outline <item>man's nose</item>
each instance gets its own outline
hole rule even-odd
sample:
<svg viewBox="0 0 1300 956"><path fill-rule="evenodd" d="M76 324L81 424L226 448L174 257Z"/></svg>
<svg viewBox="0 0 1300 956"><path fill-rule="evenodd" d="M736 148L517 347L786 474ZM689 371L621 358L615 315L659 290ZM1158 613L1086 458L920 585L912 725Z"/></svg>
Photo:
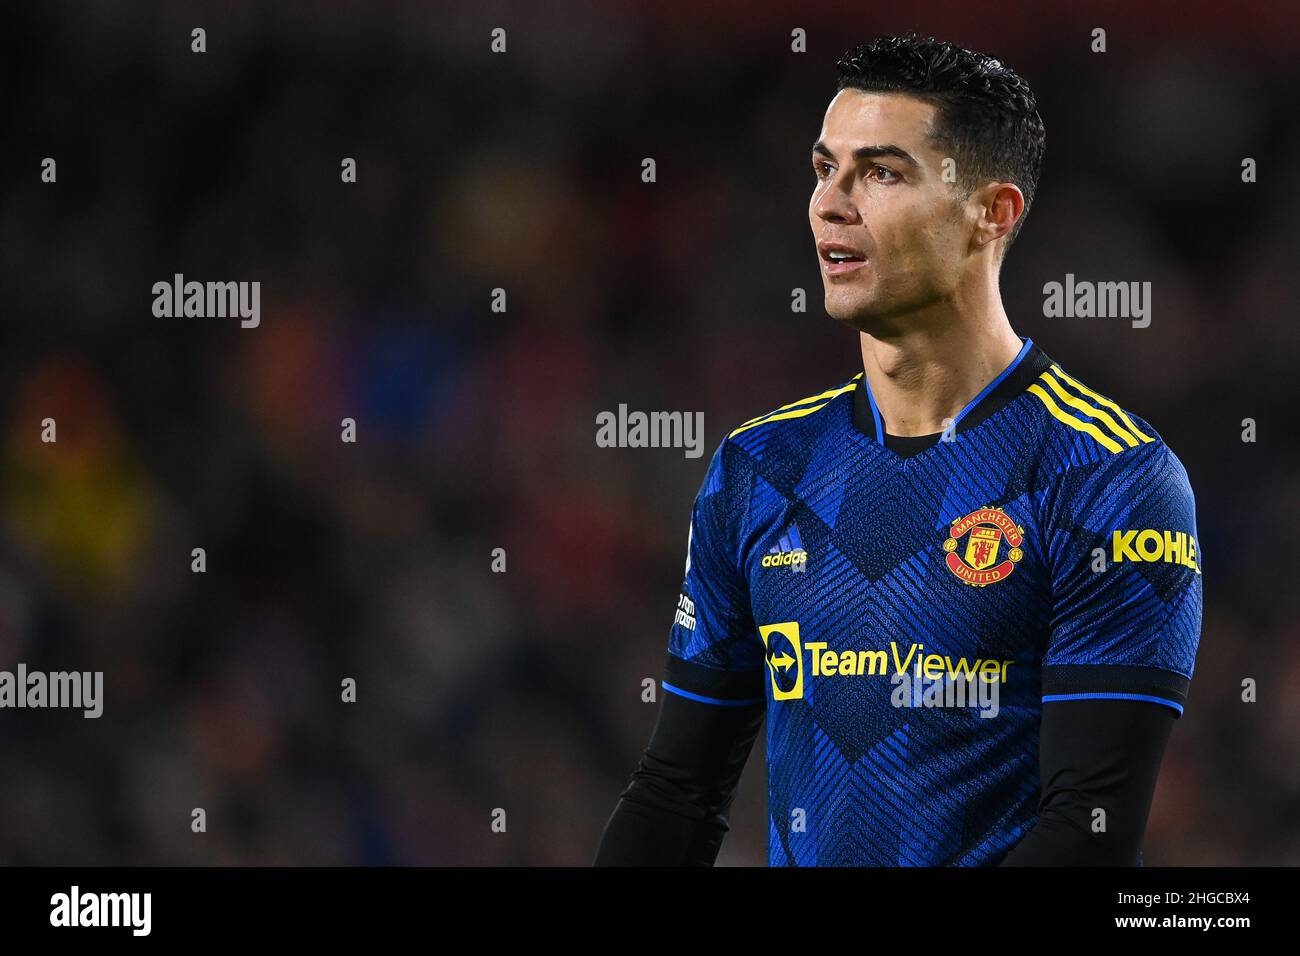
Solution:
<svg viewBox="0 0 1300 956"><path fill-rule="evenodd" d="M856 207L846 189L835 183L831 183L826 186L816 200L814 209L817 216L827 222L848 223L858 222L860 218Z"/></svg>

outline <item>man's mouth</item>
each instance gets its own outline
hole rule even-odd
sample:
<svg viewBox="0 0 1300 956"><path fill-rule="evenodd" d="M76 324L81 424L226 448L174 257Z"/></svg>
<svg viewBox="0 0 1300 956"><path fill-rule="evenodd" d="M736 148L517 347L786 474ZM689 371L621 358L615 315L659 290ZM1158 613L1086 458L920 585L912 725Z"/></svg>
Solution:
<svg viewBox="0 0 1300 956"><path fill-rule="evenodd" d="M840 242L820 241L817 245L818 252L823 264L823 268L828 275L840 275L854 271L864 266L867 260L864 252L856 248Z"/></svg>

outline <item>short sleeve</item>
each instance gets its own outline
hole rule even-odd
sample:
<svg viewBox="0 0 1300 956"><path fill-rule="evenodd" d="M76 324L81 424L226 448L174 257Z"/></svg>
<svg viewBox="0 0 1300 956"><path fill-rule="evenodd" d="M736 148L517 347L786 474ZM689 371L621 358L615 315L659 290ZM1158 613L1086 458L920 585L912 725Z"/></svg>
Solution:
<svg viewBox="0 0 1300 956"><path fill-rule="evenodd" d="M1052 536L1049 548L1053 589L1052 627L1043 663L1043 701L1094 698L1145 699L1171 707L1180 716L1185 705L1199 641L1202 615L1202 567L1196 532L1194 496L1185 469L1165 443L1156 440L1063 473L1050 522Z"/></svg>
<svg viewBox="0 0 1300 956"><path fill-rule="evenodd" d="M742 525L746 517L753 469L744 453L724 440L715 451L693 506L687 538L687 553L684 578L669 636L665 690L712 704L739 706L765 701L763 648L755 632L740 546Z"/></svg>

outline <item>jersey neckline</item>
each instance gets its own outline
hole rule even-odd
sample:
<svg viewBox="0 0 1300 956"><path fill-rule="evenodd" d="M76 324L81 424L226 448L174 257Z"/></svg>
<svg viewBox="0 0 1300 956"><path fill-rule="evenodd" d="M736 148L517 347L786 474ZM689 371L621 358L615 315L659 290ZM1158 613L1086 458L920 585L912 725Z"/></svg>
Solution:
<svg viewBox="0 0 1300 956"><path fill-rule="evenodd" d="M1052 361L1030 337L1018 336L1023 343L1020 351L1010 364L981 390L955 417L949 431L953 437L976 426L1007 405L1052 365ZM940 442L945 432L919 436L897 436L888 434L882 417L874 401L864 372L857 376L858 387L853 390L852 422L856 430L889 451L903 458L924 452Z"/></svg>

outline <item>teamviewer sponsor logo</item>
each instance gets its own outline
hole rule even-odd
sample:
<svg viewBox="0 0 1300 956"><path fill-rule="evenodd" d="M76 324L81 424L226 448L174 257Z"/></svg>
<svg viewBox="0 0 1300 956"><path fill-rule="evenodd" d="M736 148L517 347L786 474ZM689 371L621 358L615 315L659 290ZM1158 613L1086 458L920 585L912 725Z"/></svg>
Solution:
<svg viewBox="0 0 1300 956"><path fill-rule="evenodd" d="M73 885L68 893L56 893L51 898L50 925L57 928L86 927L130 927L134 936L148 936L151 931L151 893L82 893L77 885Z"/></svg>
<svg viewBox="0 0 1300 956"><path fill-rule="evenodd" d="M798 622L786 622L758 627L769 671L774 701L793 700L805 697L805 687L823 680L837 679L887 678L892 685L891 703L896 707L977 707L984 718L998 715L1001 687L1007 683L1013 659L973 658L925 652L924 644L912 643L905 649L892 640L886 648L831 649L828 641L801 636Z"/></svg>
<svg viewBox="0 0 1300 956"><path fill-rule="evenodd" d="M797 621L761 626L759 632L765 648L765 657L769 670L774 701L803 698L804 694L803 652Z"/></svg>

